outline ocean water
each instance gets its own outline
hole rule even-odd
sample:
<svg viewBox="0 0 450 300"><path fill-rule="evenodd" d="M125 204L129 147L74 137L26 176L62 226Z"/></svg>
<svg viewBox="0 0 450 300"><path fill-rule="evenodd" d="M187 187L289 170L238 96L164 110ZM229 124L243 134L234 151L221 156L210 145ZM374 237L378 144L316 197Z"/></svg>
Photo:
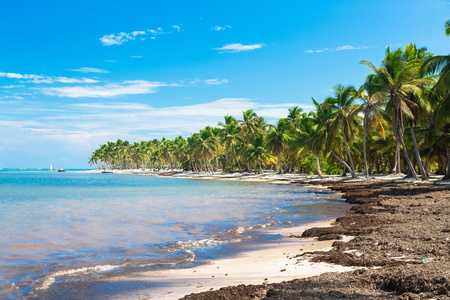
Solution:
<svg viewBox="0 0 450 300"><path fill-rule="evenodd" d="M264 229L295 225L332 218L342 214L344 210L343 200L334 192L294 184L283 185L253 182L210 181L135 175L101 174L74 172L63 173L44 171L0 171L0 298L11 299L31 297L65 282L86 280L91 276L106 276L114 273L188 266L231 254L237 249L240 243L257 241L268 237L264 235ZM293 225L286 225L287 220Z"/></svg>

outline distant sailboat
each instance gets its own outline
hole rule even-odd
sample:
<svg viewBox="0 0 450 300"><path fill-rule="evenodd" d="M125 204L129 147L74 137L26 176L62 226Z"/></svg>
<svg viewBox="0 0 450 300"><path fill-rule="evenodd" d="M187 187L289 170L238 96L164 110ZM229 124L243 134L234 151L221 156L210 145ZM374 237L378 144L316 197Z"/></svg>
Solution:
<svg viewBox="0 0 450 300"><path fill-rule="evenodd" d="M52 163L50 166L50 171L52 171Z"/></svg>

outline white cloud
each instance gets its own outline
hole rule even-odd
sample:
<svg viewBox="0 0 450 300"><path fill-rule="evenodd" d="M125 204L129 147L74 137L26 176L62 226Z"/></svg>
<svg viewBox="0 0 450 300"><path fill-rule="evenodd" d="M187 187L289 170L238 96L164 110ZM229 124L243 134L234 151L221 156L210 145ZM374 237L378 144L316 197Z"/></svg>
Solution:
<svg viewBox="0 0 450 300"><path fill-rule="evenodd" d="M225 25L221 26L216 26L211 28L211 30L220 31L225 30L229 28L231 28L233 27L228 25Z"/></svg>
<svg viewBox="0 0 450 300"><path fill-rule="evenodd" d="M6 96L0 97L0 99L13 99L20 100L24 99L23 97L14 95L12 96Z"/></svg>
<svg viewBox="0 0 450 300"><path fill-rule="evenodd" d="M233 44L228 44L219 48L214 48L214 50L218 50L221 51L228 53L235 53L244 51L248 51L258 49L263 47L265 45L263 44L243 45L244 44L236 43L231 43Z"/></svg>
<svg viewBox="0 0 450 300"><path fill-rule="evenodd" d="M403 45L401 44L403 43L393 43L395 44L390 44L384 48L390 47L394 47Z"/></svg>
<svg viewBox="0 0 450 300"><path fill-rule="evenodd" d="M45 76L32 74L28 74L10 73L0 72L0 77L4 77L14 79L23 79L28 80L33 83L52 83L56 82L65 83L95 83L100 81L88 78L79 78L57 77Z"/></svg>
<svg viewBox="0 0 450 300"><path fill-rule="evenodd" d="M133 36L134 37L138 35L146 35L146 32L144 31L134 31L131 33Z"/></svg>
<svg viewBox="0 0 450 300"><path fill-rule="evenodd" d="M368 47L364 46L358 46L356 47L348 45L344 45L346 46L341 46L336 48L335 50L337 51L348 50L355 50L364 49L368 49Z"/></svg>
<svg viewBox="0 0 450 300"><path fill-rule="evenodd" d="M365 46L357 46L343 45L345 46L340 46L336 48L326 48L315 50L306 50L303 52L308 53L318 53L335 51L350 50L354 50L369 49L369 47Z"/></svg>
<svg viewBox="0 0 450 300"><path fill-rule="evenodd" d="M204 83L208 85L217 85L221 84L228 83L228 80L226 79L207 79L203 81L205 82Z"/></svg>
<svg viewBox="0 0 450 300"><path fill-rule="evenodd" d="M71 71L86 73L109 73L109 71L103 69L87 67L83 67L81 68L75 69L71 69Z"/></svg>
<svg viewBox="0 0 450 300"><path fill-rule="evenodd" d="M159 35L172 33L172 31L165 32L160 26L156 29L137 30L129 33L122 32L115 34L111 34L105 35L99 39L104 46L121 45L129 41L134 40L140 35L147 35L148 33L151 35L150 39L155 39ZM173 25L172 27L178 32L182 31L180 25ZM144 41L146 39L142 37L138 40Z"/></svg>
<svg viewBox="0 0 450 300"><path fill-rule="evenodd" d="M129 56L132 58L143 58L143 56Z"/></svg>
<svg viewBox="0 0 450 300"><path fill-rule="evenodd" d="M6 86L0 86L0 88L8 89L19 88L26 87L23 85L8 85Z"/></svg>
<svg viewBox="0 0 450 300"><path fill-rule="evenodd" d="M38 88L39 91L47 95L60 97L79 98L100 98L115 97L125 95L143 94L154 93L158 87L166 86L169 84L158 82L154 82L142 80L134 80L132 81L125 81L121 83L113 83L100 86L84 86L62 87Z"/></svg>
<svg viewBox="0 0 450 300"><path fill-rule="evenodd" d="M133 40L134 38L133 36L127 33L122 32L118 34L112 34L106 35L100 38L101 43L105 46L116 45L120 45L130 40Z"/></svg>
<svg viewBox="0 0 450 300"><path fill-rule="evenodd" d="M288 110L299 103L259 103L256 99L240 98L224 98L200 104L159 107L155 107L142 103L107 101L92 103L87 102L74 104L57 101L48 102L17 100L10 100L0 101L0 134L3 146L8 147L9 156L1 156L13 161L17 151L30 154L35 162L46 162L48 158L66 157L79 166L85 165L91 152L107 141L120 139L127 140L131 142L164 137L171 139L179 135L186 137L207 125L214 126L228 114L232 115L238 119L242 119L242 110L253 109L258 114L273 124L280 118L287 116ZM310 105L306 106L300 105L306 112L314 108ZM49 149L53 150L51 155L47 157ZM42 148L42 154L38 153Z"/></svg>

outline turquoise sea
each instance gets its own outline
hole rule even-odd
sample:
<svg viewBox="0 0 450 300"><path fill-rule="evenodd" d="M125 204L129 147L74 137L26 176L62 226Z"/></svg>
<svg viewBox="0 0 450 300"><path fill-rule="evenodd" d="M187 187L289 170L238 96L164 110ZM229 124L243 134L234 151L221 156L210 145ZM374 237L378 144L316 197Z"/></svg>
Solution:
<svg viewBox="0 0 450 300"><path fill-rule="evenodd" d="M309 188L296 184L283 185L266 183L196 180L136 175L100 174L77 172L67 172L0 170L0 298L13 299L37 296L43 291L49 292L60 284L70 281L81 281L122 272L142 271L151 269L189 266L235 253L242 243L256 243L273 237L264 233L264 229L289 226L327 219L342 215L347 208L340 197L331 191Z"/></svg>

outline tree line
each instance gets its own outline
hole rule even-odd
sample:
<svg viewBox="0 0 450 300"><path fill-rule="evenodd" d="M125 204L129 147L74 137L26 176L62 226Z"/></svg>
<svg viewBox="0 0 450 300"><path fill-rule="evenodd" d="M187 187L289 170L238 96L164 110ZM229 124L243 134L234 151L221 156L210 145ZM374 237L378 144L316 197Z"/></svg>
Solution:
<svg viewBox="0 0 450 300"><path fill-rule="evenodd" d="M415 44L411 44L402 49L391 50L388 46L384 58L379 67L365 60L360 62L371 70L361 87L339 84L333 88L333 95L320 102L312 98L316 110L307 113L297 106L288 110L286 118L282 118L275 124L270 124L253 110L243 111L241 120L228 115L215 127L208 126L186 138L179 136L172 140L163 138L132 143L120 140L102 145L92 153L88 162L102 168L182 169L197 172L211 172L221 170L228 172L262 172L269 169L285 172L298 172L315 173L321 176L324 172L328 174L350 173L353 178L357 172L364 172L366 178L369 174L406 173L417 180L419 175L426 181L430 173L442 174L446 180L450 178L450 55L435 56L425 48L417 48ZM446 36L450 35L450 19L445 22Z"/></svg>

